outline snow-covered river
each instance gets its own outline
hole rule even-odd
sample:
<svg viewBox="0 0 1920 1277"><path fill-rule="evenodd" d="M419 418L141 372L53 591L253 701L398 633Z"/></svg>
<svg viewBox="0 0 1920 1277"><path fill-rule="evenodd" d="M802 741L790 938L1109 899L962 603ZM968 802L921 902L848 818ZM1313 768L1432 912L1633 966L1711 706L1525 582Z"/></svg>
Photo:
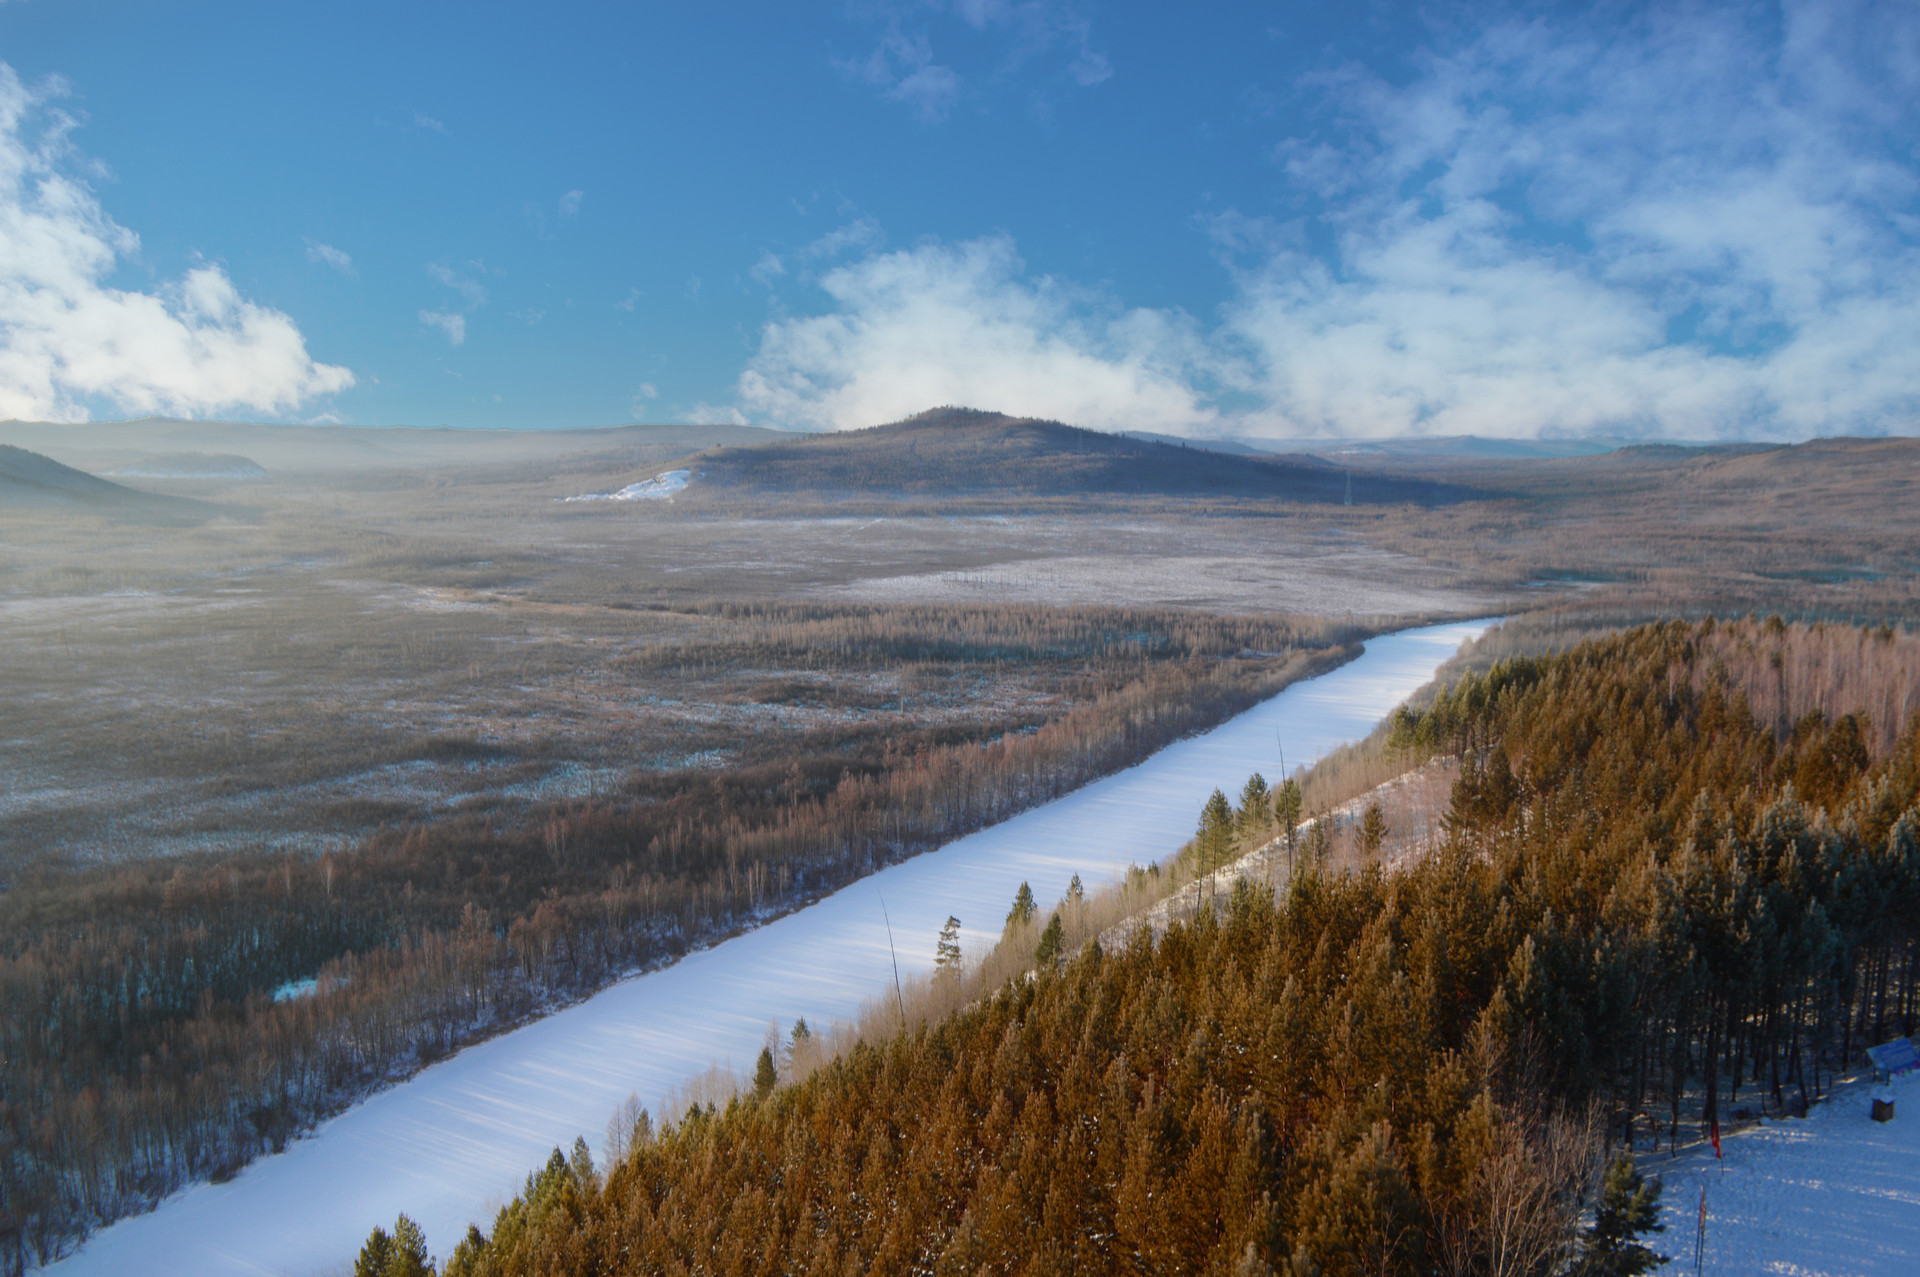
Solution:
<svg viewBox="0 0 1920 1277"><path fill-rule="evenodd" d="M817 1025L848 1018L892 980L883 897L903 974L931 967L937 931L950 913L964 920L963 943L978 954L992 943L1020 881L1028 880L1042 904L1058 899L1076 872L1091 888L1168 854L1192 834L1200 807L1215 786L1234 792L1253 769L1277 777L1281 745L1290 766L1305 763L1368 731L1486 623L1470 622L1405 631L1373 640L1358 660L1286 691L1203 735L1176 743L1140 764L991 828L872 875L815 904L665 968L622 981L576 1006L460 1052L324 1124L283 1153L259 1160L228 1183L187 1188L151 1213L106 1228L53 1270L64 1277L86 1274L261 1274L291 1277L346 1271L370 1229L404 1210L423 1225L434 1254L445 1256L471 1220L489 1229L493 1213L553 1148L584 1134L598 1151L608 1116L633 1091L650 1103L717 1061L750 1070L772 1017L785 1027L800 1015Z"/></svg>

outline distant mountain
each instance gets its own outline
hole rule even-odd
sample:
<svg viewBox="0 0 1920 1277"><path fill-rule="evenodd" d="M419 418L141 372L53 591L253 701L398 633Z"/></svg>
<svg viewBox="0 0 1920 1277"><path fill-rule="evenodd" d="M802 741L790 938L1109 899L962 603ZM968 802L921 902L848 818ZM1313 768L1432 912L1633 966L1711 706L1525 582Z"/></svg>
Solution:
<svg viewBox="0 0 1920 1277"><path fill-rule="evenodd" d="M189 514L199 507L198 503L136 490L62 464L39 454L9 445L0 445L0 509L51 509L66 508L106 513L155 514Z"/></svg>
<svg viewBox="0 0 1920 1277"><path fill-rule="evenodd" d="M349 472L509 467L524 475L570 470L609 475L672 460L714 445L750 444L782 437L781 432L733 425L633 425L551 430L504 430L272 424L152 419L74 424L0 421L0 443L26 448L98 474L134 474L159 461L233 460L260 465L282 483Z"/></svg>
<svg viewBox="0 0 1920 1277"><path fill-rule="evenodd" d="M1375 461L1409 458L1456 460L1559 459L1600 455L1630 446L1628 441L1613 439L1515 439L1462 436L1429 437L1409 436L1379 439L1325 439L1288 441L1287 448L1339 461L1364 459Z"/></svg>
<svg viewBox="0 0 1920 1277"><path fill-rule="evenodd" d="M1208 497L1342 503L1350 495L1355 504L1402 503L1440 504L1480 495L1461 486L1370 472L1352 474L1316 457L1224 453L1207 447L1091 431L1054 422L958 408L941 408L892 424L867 429L788 438L747 447L709 450L687 463L697 471L688 496L714 499L732 494L855 495L880 498L1036 498L1085 495Z"/></svg>

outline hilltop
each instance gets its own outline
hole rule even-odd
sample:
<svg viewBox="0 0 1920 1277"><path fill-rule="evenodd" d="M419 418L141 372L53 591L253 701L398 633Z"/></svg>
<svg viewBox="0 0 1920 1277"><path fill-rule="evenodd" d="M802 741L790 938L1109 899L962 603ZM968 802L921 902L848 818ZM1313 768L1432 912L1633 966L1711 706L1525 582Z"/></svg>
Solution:
<svg viewBox="0 0 1920 1277"><path fill-rule="evenodd" d="M1026 498L1094 496L1205 497L1338 504L1348 499L1348 472L1323 460L1302 455L1272 456L1241 454L1079 428L1052 421L956 408L940 408L894 423L860 430L771 440L748 447L711 449L688 460L698 476L693 495L855 495L885 499ZM1352 475L1351 494L1354 504L1450 504L1479 494L1460 486L1371 471Z"/></svg>

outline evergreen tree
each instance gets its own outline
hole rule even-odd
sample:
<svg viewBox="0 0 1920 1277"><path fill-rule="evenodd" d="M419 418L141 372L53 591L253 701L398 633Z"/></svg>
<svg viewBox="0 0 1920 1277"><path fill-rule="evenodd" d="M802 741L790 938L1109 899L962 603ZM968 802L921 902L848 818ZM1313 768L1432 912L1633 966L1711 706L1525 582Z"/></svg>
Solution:
<svg viewBox="0 0 1920 1277"><path fill-rule="evenodd" d="M1251 835L1263 832L1271 826L1273 814L1271 795L1267 783L1261 773L1256 771L1250 775L1241 792L1236 823L1243 834Z"/></svg>
<svg viewBox="0 0 1920 1277"><path fill-rule="evenodd" d="M1583 1232L1581 1256L1572 1270L1574 1277L1637 1277L1668 1262L1669 1258L1639 1243L1638 1235L1665 1230L1658 1218L1658 1204L1662 1189L1660 1179L1646 1180L1637 1169L1630 1153L1622 1153L1608 1168L1592 1226Z"/></svg>
<svg viewBox="0 0 1920 1277"><path fill-rule="evenodd" d="M1377 855L1387 836L1388 828L1384 812L1379 802L1370 802L1365 810L1360 831L1362 849L1368 857Z"/></svg>
<svg viewBox="0 0 1920 1277"><path fill-rule="evenodd" d="M773 1090L778 1080L771 1049L764 1046L757 1060L753 1083L756 1097L764 1098Z"/></svg>
<svg viewBox="0 0 1920 1277"><path fill-rule="evenodd" d="M804 1018L800 1017L796 1020L791 1033L791 1040L795 1044L808 1040L812 1037L811 1031Z"/></svg>
<svg viewBox="0 0 1920 1277"><path fill-rule="evenodd" d="M1290 874L1293 866L1293 858L1297 842L1297 831L1303 807L1303 793L1299 780L1288 778L1273 794L1273 805L1276 821L1287 839Z"/></svg>
<svg viewBox="0 0 1920 1277"><path fill-rule="evenodd" d="M1015 927L1029 922L1037 911L1037 905L1029 884L1024 880L1020 885L1005 923L1005 930L1010 931Z"/></svg>
<svg viewBox="0 0 1920 1277"><path fill-rule="evenodd" d="M1273 794L1273 806L1276 818L1285 833L1291 838L1298 826L1303 806L1303 793L1299 780L1289 778Z"/></svg>
<svg viewBox="0 0 1920 1277"><path fill-rule="evenodd" d="M1232 852L1235 834L1232 808L1222 791L1216 788L1205 803L1196 833L1195 847L1196 869L1202 873L1209 872L1223 864Z"/></svg>
<svg viewBox="0 0 1920 1277"><path fill-rule="evenodd" d="M962 951L958 939L958 934L961 924L957 917L950 915L941 929L936 947L936 975L943 977L960 975L962 964Z"/></svg>
<svg viewBox="0 0 1920 1277"><path fill-rule="evenodd" d="M1063 927L1057 910L1043 931L1035 953L1036 961L1042 968L1049 967L1057 961L1063 944Z"/></svg>
<svg viewBox="0 0 1920 1277"><path fill-rule="evenodd" d="M376 1225L365 1242L355 1262L354 1277L386 1277L389 1264L394 1252L392 1240L384 1228Z"/></svg>
<svg viewBox="0 0 1920 1277"><path fill-rule="evenodd" d="M398 1216L392 1235L378 1225L373 1229L354 1263L354 1277L433 1277L434 1271L422 1230L410 1217L403 1213ZM470 1228L469 1243L477 1236ZM476 1245L484 1246L483 1238Z"/></svg>
<svg viewBox="0 0 1920 1277"><path fill-rule="evenodd" d="M1083 903L1085 894L1084 886L1080 877L1077 872L1072 876L1067 893L1067 900L1076 905Z"/></svg>
<svg viewBox="0 0 1920 1277"><path fill-rule="evenodd" d="M434 1268L428 1252L424 1234L419 1225L403 1212L398 1216L383 1277L433 1277Z"/></svg>

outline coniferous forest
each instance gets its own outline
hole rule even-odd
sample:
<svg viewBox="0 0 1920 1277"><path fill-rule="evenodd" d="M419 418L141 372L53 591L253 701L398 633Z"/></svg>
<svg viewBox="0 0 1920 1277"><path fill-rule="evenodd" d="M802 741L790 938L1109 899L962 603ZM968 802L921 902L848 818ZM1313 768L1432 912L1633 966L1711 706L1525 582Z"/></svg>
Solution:
<svg viewBox="0 0 1920 1277"><path fill-rule="evenodd" d="M1441 843L1393 873L1306 865L1277 893L1244 884L1216 908L1111 953L1086 945L916 1030L869 1038L807 1075L637 1128L623 1161L596 1171L583 1144L538 1170L485 1234L475 1229L442 1266L447 1274L1170 1272L1324 1274L1617 1272L1649 1196L1608 1153L1661 1148L1747 1114L1803 1112L1872 1043L1916 1028L1920 914L1920 719L1889 728L1847 713L1758 718L1745 686L1807 647L1804 630L1653 625L1548 658L1506 660L1394 722L1399 746L1462 755ZM1895 640L1847 630L1856 647ZM1604 1185L1601 1221L1581 1228Z"/></svg>

